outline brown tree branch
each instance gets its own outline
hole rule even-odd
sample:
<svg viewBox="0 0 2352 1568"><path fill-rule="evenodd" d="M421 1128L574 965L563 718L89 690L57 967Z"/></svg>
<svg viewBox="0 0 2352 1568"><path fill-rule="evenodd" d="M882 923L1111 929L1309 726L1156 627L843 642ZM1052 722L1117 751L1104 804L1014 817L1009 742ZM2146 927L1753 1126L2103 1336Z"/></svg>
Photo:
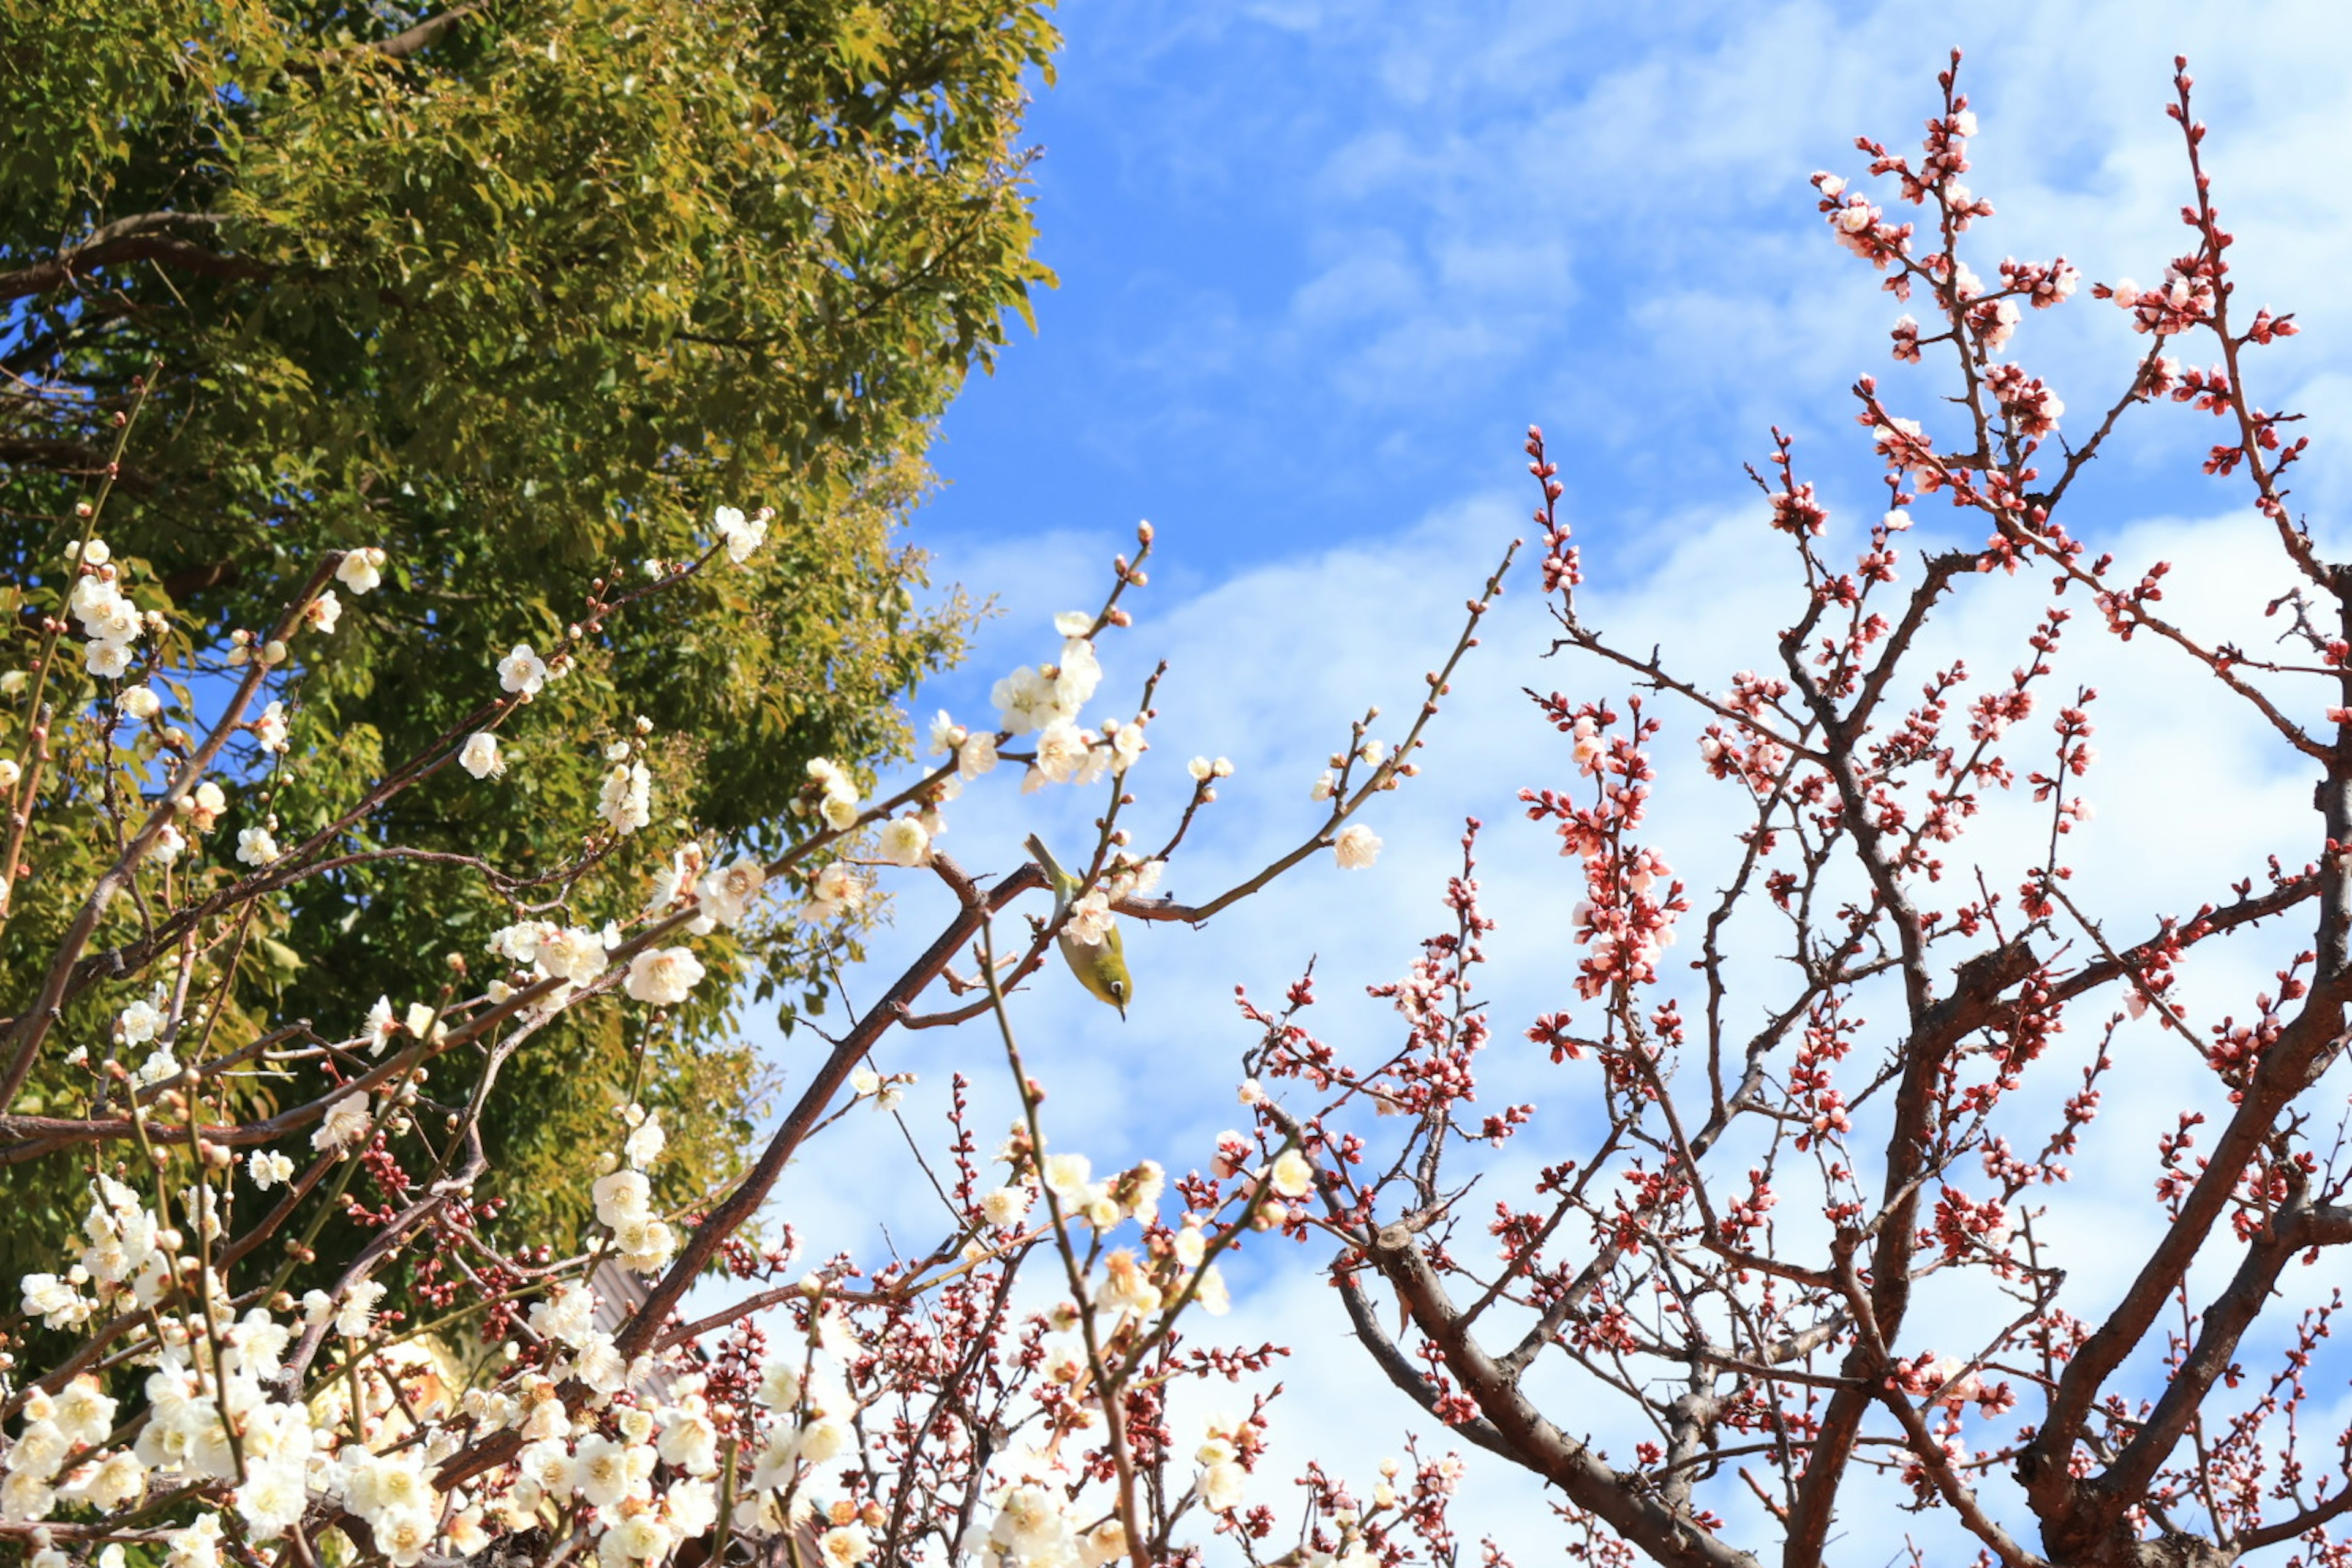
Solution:
<svg viewBox="0 0 2352 1568"><path fill-rule="evenodd" d="M184 271L227 279L260 279L275 277L279 268L242 255L219 251L163 231L179 226L214 226L224 221L220 215L161 212L124 218L99 228L87 239L54 257L0 275L0 300L47 294L72 285L77 276L98 268L152 259Z"/></svg>

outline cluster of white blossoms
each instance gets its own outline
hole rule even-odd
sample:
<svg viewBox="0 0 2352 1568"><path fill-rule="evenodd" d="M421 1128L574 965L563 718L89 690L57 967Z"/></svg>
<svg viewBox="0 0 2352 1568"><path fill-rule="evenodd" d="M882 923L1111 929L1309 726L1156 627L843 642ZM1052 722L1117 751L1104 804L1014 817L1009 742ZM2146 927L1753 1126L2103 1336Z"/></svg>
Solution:
<svg viewBox="0 0 2352 1568"><path fill-rule="evenodd" d="M806 764L807 785L793 805L794 812L804 816L813 811L832 831L845 832L856 825L861 813L860 795L855 781L837 764L824 757L814 758Z"/></svg>
<svg viewBox="0 0 2352 1568"><path fill-rule="evenodd" d="M1018 668L994 684L990 700L998 708L1001 730L1009 736L1035 732L1032 762L1022 782L1024 794L1055 784L1089 784L1108 774L1123 775L1147 747L1142 716L1128 721L1106 721L1100 732L1078 725L1078 713L1097 688L1102 671L1089 637L1097 618L1081 610L1057 615L1054 624L1065 639L1061 658L1056 663ZM935 750L954 749L960 778L971 778L995 765L995 737L987 737L984 744L961 730L942 712L931 730Z"/></svg>
<svg viewBox="0 0 2352 1568"><path fill-rule="evenodd" d="M1244 1446L1255 1443L1256 1429L1244 1421L1225 1414L1209 1418L1205 1437L1194 1455L1198 1469L1195 1484L1202 1504L1213 1511L1227 1512L1243 1505L1247 1472L1239 1461Z"/></svg>
<svg viewBox="0 0 2352 1568"><path fill-rule="evenodd" d="M64 1276L38 1272L24 1276L20 1283L23 1310L53 1329L72 1329L100 1315L151 1306L162 1299L171 1281L170 1264L163 1228L131 1189L102 1172L91 1183L92 1202L84 1219L83 1235L88 1244L76 1266Z"/></svg>
<svg viewBox="0 0 2352 1568"><path fill-rule="evenodd" d="M633 750L627 742L614 742L606 750L605 758L612 765L602 784L597 815L623 837L648 826L651 819L651 777L643 759L632 755Z"/></svg>
<svg viewBox="0 0 2352 1568"><path fill-rule="evenodd" d="M600 931L541 920L520 921L494 932L488 942L488 950L519 969L524 985L551 979L561 983L544 1005L551 1008L568 998L574 990L599 976L607 965L609 952L625 941L617 925L609 923ZM503 1002L515 987L504 980L492 983L488 992L493 1002Z"/></svg>
<svg viewBox="0 0 2352 1568"><path fill-rule="evenodd" d="M132 999L117 1015L110 1032L115 1059L120 1060L123 1051L158 1041L169 1021L168 1008L173 986L168 976L153 982L147 995ZM131 1074L133 1089L143 1089L178 1076L183 1068L168 1044L157 1043L154 1049ZM86 1049L76 1059L87 1060Z"/></svg>
<svg viewBox="0 0 2352 1568"><path fill-rule="evenodd" d="M994 684L990 700L1000 710L1001 729L1015 736L1046 729L1056 723L1073 721L1099 684L1101 670L1089 637L1096 618L1078 610L1057 615L1054 625L1065 639L1060 661L1038 667L1023 666Z"/></svg>
<svg viewBox="0 0 2352 1568"><path fill-rule="evenodd" d="M647 1173L667 1143L656 1115L631 1103L621 1113L631 1129L624 1142L621 1165L597 1179L591 1189L598 1221L612 1231L612 1245L623 1268L652 1275L667 1267L678 1242L671 1226L650 1210L651 1184Z"/></svg>
<svg viewBox="0 0 2352 1568"><path fill-rule="evenodd" d="M143 616L120 589L120 568L112 560L110 549L102 539L94 538L68 546L66 562L79 572L68 603L88 641L84 652L85 669L102 679L118 679L128 671L138 638L151 629L161 635L165 624L161 615Z"/></svg>
<svg viewBox="0 0 2352 1568"><path fill-rule="evenodd" d="M713 529L730 563L740 566L763 542L773 513L772 509L763 508L748 517L739 509L730 506L719 506L714 512Z"/></svg>
<svg viewBox="0 0 2352 1568"><path fill-rule="evenodd" d="M971 731L955 722L944 709L935 715L929 736L931 753L940 757L954 756L957 771L954 783L960 792L961 784L992 771L998 763L997 738L992 731Z"/></svg>
<svg viewBox="0 0 2352 1568"><path fill-rule="evenodd" d="M700 842L689 841L675 851L670 864L656 873L646 907L647 916L667 912L690 897L696 900L698 916L685 927L690 934L699 936L719 928L734 929L744 921L767 882L766 868L757 859L743 856L726 867L705 869L708 858Z"/></svg>
<svg viewBox="0 0 2352 1568"><path fill-rule="evenodd" d="M1098 1568L1129 1556L1124 1529L1114 1516L1082 1529L1087 1517L1103 1512L1099 1498L1084 1513L1066 1485L1041 1484L1026 1480L1002 1489L993 1499L993 1518L975 1523L961 1544L963 1554L982 1568Z"/></svg>
<svg viewBox="0 0 2352 1568"><path fill-rule="evenodd" d="M302 1517L315 1492L334 1490L333 1464L323 1450L306 1404L270 1397L295 1330L258 1307L237 1317L213 1277L209 1320L195 1312L154 1317L159 1334L145 1342L147 1415L129 1446L108 1447L117 1404L91 1377L79 1377L54 1394L37 1385L26 1392L21 1429L7 1452L7 1478L0 1486L0 1510L12 1522L38 1522L62 1508L88 1508L105 1514L194 1484L226 1483L244 1535L254 1541L276 1540ZM222 1529L218 1515L208 1512L168 1540L172 1563L206 1568L217 1562ZM122 1216L121 1198L110 1193L98 1205L115 1222ZM422 1525L428 1542L436 1527L428 1514Z"/></svg>
<svg viewBox="0 0 2352 1568"><path fill-rule="evenodd" d="M1035 732L1033 756L1021 787L1027 794L1051 784L1087 784L1108 775L1122 776L1146 749L1146 714L1127 721L1107 721L1100 731L1078 726L1076 716L1098 686L1102 673L1089 637L1097 618L1084 612L1066 612L1055 618L1065 643L1059 663L1021 668L995 684L992 699L1000 710L1001 732L970 730L941 710L929 727L929 751L954 764L929 784L915 807L879 825L872 853L884 863L910 868L930 863L934 842L946 829L941 805L958 797L964 784L995 769L1003 737ZM1150 892L1162 865L1122 856L1120 864L1076 906L1066 930L1079 942L1098 942L1111 925L1110 907L1122 898ZM808 783L792 806L796 816L816 816L835 833L856 827L866 810L854 780L836 763L822 756L807 763ZM863 909L872 885L846 863L835 860L813 877L806 916L817 921Z"/></svg>
<svg viewBox="0 0 2352 1568"><path fill-rule="evenodd" d="M146 1412L131 1440L113 1445L118 1403L91 1374L23 1391L19 1428L0 1452L0 1521L35 1526L68 1509L108 1516L191 1488L226 1508L200 1503L198 1516L158 1542L169 1568L221 1568L232 1535L256 1544L278 1540L320 1508L352 1515L394 1568L412 1568L432 1552L469 1556L488 1547L497 1531L531 1528L544 1502L594 1508L589 1528L604 1568L652 1562L713 1528L720 1507L719 1429L698 1374L646 1357L625 1365L611 1334L595 1327L595 1296L585 1283L567 1282L530 1310L529 1333L552 1353L498 1384L453 1394L431 1352L413 1344L374 1342L387 1287L371 1279L238 1313L223 1283L130 1188L102 1173L93 1182L81 1260L68 1276L27 1275L21 1283L23 1310L60 1330L132 1311L143 1317L119 1364L142 1369ZM763 1382L761 1402L782 1414L739 1522L755 1528L793 1471L792 1451L818 1465L854 1447L850 1404L837 1374L813 1412L803 1398L801 1373L779 1364ZM646 1174L664 1145L657 1120L633 1105L622 1152L628 1165L595 1184L595 1201L626 1267L656 1270L676 1249L667 1226L646 1213ZM435 1485L436 1468L467 1438L513 1427L526 1442L518 1461L447 1493ZM289 1350L304 1333L338 1334L350 1365L310 1366L309 1392L284 1387ZM215 1238L223 1227L217 1194L208 1186L178 1194L193 1226ZM257 1186L284 1181L290 1163L257 1152L249 1163ZM589 1391L576 1414L556 1392L571 1378Z"/></svg>
<svg viewBox="0 0 2352 1568"><path fill-rule="evenodd" d="M1089 1280L1090 1299L1105 1310L1147 1316L1172 1305L1189 1289L1192 1300L1214 1316L1229 1309L1230 1293L1214 1262L1206 1262L1208 1237L1201 1215L1188 1214L1147 1257L1122 1247L1102 1258L1098 1276ZM1049 1153L1034 1175L1027 1163L1018 1128L997 1157L1021 1170L1023 1184L1034 1183L1051 1194L1064 1215L1085 1224L1100 1237L1131 1218L1148 1228L1157 1222L1159 1203L1166 1185L1164 1169L1150 1159L1108 1179L1094 1179L1090 1159L1076 1152ZM1016 1225L1028 1207L1027 1194L1018 1185L991 1193L983 1199L983 1213L994 1226Z"/></svg>
<svg viewBox="0 0 2352 1568"><path fill-rule="evenodd" d="M432 1005L422 1002L412 1003L396 1017L388 995L380 995L367 1016L364 1036L370 1056L380 1056L389 1041L403 1031L420 1040L439 1040L447 1031Z"/></svg>

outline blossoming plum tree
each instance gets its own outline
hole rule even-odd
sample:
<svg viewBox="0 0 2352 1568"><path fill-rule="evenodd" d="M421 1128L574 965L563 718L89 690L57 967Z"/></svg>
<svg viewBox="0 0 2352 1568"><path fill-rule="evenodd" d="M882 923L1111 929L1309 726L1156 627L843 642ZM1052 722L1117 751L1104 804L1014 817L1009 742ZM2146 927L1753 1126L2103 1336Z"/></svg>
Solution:
<svg viewBox="0 0 2352 1568"><path fill-rule="evenodd" d="M1378 847L1352 816L1404 777L1469 630L1393 752L1362 736L1294 850L1224 895L1188 907L1150 896L1228 766L1200 759L1143 849L1129 767L1146 750L1156 673L1128 716L1086 721L1103 680L1095 639L1130 624L1122 597L1147 583L1148 524L1098 608L1057 616L1055 655L998 683L996 727L933 726L939 765L879 800L830 758L809 763L781 853L730 853L722 835L657 827L652 721L621 711L581 735L553 689L614 657L615 624L755 560L770 519L718 507L696 554L593 576L553 643L520 641L475 672L457 721L311 822L277 809L317 738L299 712L300 672L337 655L332 634L396 595L397 563L371 544L321 553L268 624L200 640L142 560L115 554L100 529L136 410L123 410L110 458L48 565L14 588L32 629L30 657L1 684L14 713L0 919L48 954L0 1021L0 1163L71 1163L81 1224L73 1247L14 1282L16 1315L0 1322L0 1540L35 1564L388 1562L731 1561L1152 1564L1198 1552L1194 1532L1264 1538L1271 1523L1242 1513L1241 1477L1264 1448L1265 1400L1180 1443L1167 1409L1172 1384L1265 1371L1279 1347L1195 1343L1188 1318L1224 1310L1220 1255L1306 1194L1307 1161L1289 1148L1174 1184L1151 1161L1106 1174L1051 1135L1005 1000L1057 948L1111 941L1117 916L1200 922L1320 850L1361 866ZM657 1046L709 977L697 945L756 919L828 925L856 915L885 876L933 878L954 894L954 916L824 1052L741 1179L667 1203L659 1172L673 1127L644 1104ZM991 1161L969 1122L965 1079L927 1165L942 1205L935 1242L911 1256L801 1259L795 1237L754 1227L786 1166L858 1101L894 1109L907 1082L877 1052L893 1032L993 1016L1023 1114ZM474 879L509 916L488 938L446 952L439 986L324 1020L276 1016L245 954L286 934L286 908L308 883L414 858ZM594 1008L620 1020L636 1075L602 1147L578 1152L576 1178L596 1219L587 1246L569 1254L512 1228L490 1184L484 1110L561 1019ZM386 837L382 823L410 795L521 788L531 757L586 752L603 780L562 855L527 866ZM1026 764L1022 789L1099 789L1104 805L1064 899L1034 863L986 879L936 848L948 805L1005 762ZM1329 1545L1368 1563L1402 1541L1442 1542L1454 1469L1437 1460L1381 1481L1386 1502L1349 1512ZM651 878L618 847L673 832ZM93 855L102 870L66 896L59 867Z"/></svg>
<svg viewBox="0 0 2352 1568"><path fill-rule="evenodd" d="M1954 56L1919 159L1859 142L1885 203L1829 173L1812 179L1832 234L1917 311L1893 327L1895 358L1949 369L1936 413L1861 379L1854 414L1882 462L1886 505L1848 563L1785 437L1757 479L1795 582L1790 618L1765 658L1719 686L1600 632L1582 614L1559 466L1529 431L1556 647L1631 680L1624 700L1537 696L1569 745L1566 780L1522 797L1581 871L1563 1004L1525 1030L1564 1076L1565 1115L1474 1103L1481 1057L1506 1048L1474 991L1488 935L1466 833L1443 930L1391 987L1403 1037L1369 1055L1317 1037L1307 981L1278 1005L1255 1005L1256 1154L1293 1145L1315 1166L1293 1233L1339 1239L1329 1278L1385 1376L1465 1439L1555 1486L1580 1560L1730 1568L1860 1560L1840 1537L1908 1538L1911 1560L2023 1567L2352 1563L2343 1360L2326 1358L2352 1228L2344 1058L2352 990L2352 567L2324 559L2284 484L2306 446L2252 389L2257 355L2295 327L2239 299L2182 61L2169 112L2186 141L2189 243L2155 286L2095 285L2147 343L2105 409L2079 420L2014 355L2023 321L2077 291L2073 265L2004 259L1988 279L1963 257L1992 205L1962 184L1974 122ZM2306 860L2269 862L2188 914L2094 920L2064 853L2087 810L2094 690L2048 691L2084 601L2109 634L2242 700L2315 792ZM2061 515L2120 422L2167 400L2218 421L2204 471L2251 488L2256 527L2297 586L2271 605L2288 652L2263 657L2166 617L2166 564L2124 568L2070 532ZM1737 804L1737 850L1712 892L1679 881L1654 831L1663 709L1695 712L1697 765ZM1985 656L1927 668L1923 627L1982 574L2046 575L2053 599L2008 677L1974 677ZM2153 1183L2150 1223L2072 1278L2060 1220L2078 1160ZM2219 938L2257 927L2299 932L2272 986L2210 1016L2181 983ZM2097 1120L2123 1053L2179 1066L2182 1100L2157 1124ZM1906 562L1896 539L1931 498L1983 529L1983 543ZM2025 853L1958 847L2004 794L2040 813Z"/></svg>

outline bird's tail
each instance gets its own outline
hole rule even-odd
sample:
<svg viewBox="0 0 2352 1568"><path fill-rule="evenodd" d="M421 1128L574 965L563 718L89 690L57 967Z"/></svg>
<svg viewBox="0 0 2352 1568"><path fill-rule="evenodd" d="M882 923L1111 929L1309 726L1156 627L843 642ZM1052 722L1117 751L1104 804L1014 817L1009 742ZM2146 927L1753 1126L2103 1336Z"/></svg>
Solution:
<svg viewBox="0 0 2352 1568"><path fill-rule="evenodd" d="M1033 833L1026 837L1024 846L1046 874L1057 894L1064 894L1075 882L1037 835Z"/></svg>

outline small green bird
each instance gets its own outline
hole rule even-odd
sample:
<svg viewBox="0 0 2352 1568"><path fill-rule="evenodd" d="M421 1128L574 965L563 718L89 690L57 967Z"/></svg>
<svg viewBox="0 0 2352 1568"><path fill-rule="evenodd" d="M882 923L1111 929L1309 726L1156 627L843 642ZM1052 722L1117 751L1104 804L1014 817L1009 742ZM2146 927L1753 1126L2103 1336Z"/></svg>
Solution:
<svg viewBox="0 0 2352 1568"><path fill-rule="evenodd" d="M1133 994L1132 981L1124 959L1122 935L1114 922L1098 942L1088 943L1073 936L1066 924L1057 938L1057 945L1066 963L1085 989L1100 1000L1118 1008L1123 1020ZM1051 882L1055 896L1054 918L1060 921L1081 883L1060 865L1039 837L1032 834L1025 845Z"/></svg>

